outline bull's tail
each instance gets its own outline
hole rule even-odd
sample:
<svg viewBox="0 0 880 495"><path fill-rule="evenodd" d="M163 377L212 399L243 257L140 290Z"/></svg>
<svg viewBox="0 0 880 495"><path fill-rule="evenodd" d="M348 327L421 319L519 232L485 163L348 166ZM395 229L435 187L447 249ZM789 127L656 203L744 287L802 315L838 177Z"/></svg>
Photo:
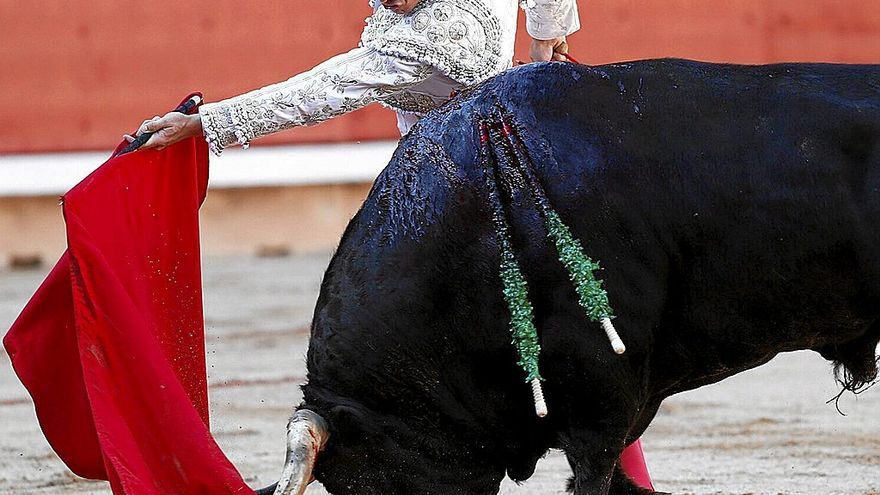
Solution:
<svg viewBox="0 0 880 495"><path fill-rule="evenodd" d="M495 118L480 122L480 161L487 186L492 219L501 253L500 273L503 285L503 294L511 315L510 326L514 344L520 356L519 365L523 368L532 387L538 416L547 414L541 389L538 362L540 347L534 322L532 305L529 300L527 284L517 261L510 238L509 227L497 182L505 169L514 173L506 176L521 177L532 196L544 221L549 236L556 246L560 261L565 267L577 293L579 303L589 318L600 323L608 338L615 353L623 354L625 347L611 321L613 314L603 285L593 272L601 268L585 254L581 245L553 208L534 170L532 161L515 125L510 118L499 113Z"/></svg>
<svg viewBox="0 0 880 495"><path fill-rule="evenodd" d="M864 334L857 338L846 342L832 344L814 349L826 359L833 361L834 365L834 375L841 388L840 392L830 399L828 403L834 402L840 413L839 401L843 394L848 391L857 395L874 386L878 381L878 365L880 365L880 357L876 354L878 343L880 343L880 321L876 321L867 328Z"/></svg>

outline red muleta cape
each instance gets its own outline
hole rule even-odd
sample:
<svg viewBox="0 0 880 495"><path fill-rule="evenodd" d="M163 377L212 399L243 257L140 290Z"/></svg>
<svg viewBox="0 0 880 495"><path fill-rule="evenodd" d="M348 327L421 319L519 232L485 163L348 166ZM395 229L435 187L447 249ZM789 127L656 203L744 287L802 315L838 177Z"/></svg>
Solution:
<svg viewBox="0 0 880 495"><path fill-rule="evenodd" d="M3 339L14 369L34 400L37 416L48 441L71 470L82 477L109 480L114 494L141 495L254 494L214 441L209 430L199 245L198 210L207 193L208 155L205 141L191 138L160 151L142 151L113 157L62 197L68 248Z"/></svg>

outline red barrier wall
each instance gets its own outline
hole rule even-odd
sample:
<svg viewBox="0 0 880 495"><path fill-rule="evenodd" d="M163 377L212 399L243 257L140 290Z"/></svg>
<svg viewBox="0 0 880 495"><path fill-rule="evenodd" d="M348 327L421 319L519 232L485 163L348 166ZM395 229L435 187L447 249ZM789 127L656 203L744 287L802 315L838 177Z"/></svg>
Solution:
<svg viewBox="0 0 880 495"><path fill-rule="evenodd" d="M166 111L188 92L201 89L210 102L284 79L354 45L369 10L366 0L233 2L229 0L174 2L139 2L96 0L17 2L0 0L0 152L9 152L111 148L123 132L135 128L142 119ZM581 0L582 31L571 38L572 51L582 62L593 64L652 57L677 57L746 63L790 61L880 62L880 2L861 0ZM267 139L263 142L304 142L396 138L394 115L382 108L369 108L314 128L290 130ZM518 57L526 58L525 32L521 29Z"/></svg>

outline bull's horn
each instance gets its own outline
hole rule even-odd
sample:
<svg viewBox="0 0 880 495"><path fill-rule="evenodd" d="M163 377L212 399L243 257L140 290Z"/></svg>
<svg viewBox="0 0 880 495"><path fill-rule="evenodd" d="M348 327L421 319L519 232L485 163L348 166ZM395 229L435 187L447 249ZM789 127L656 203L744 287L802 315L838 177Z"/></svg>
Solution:
<svg viewBox="0 0 880 495"><path fill-rule="evenodd" d="M322 450L329 436L326 420L313 411L303 409L296 412L290 420L287 429L287 451L285 463L280 479L273 495L302 495L309 483L313 480L312 473L318 453Z"/></svg>

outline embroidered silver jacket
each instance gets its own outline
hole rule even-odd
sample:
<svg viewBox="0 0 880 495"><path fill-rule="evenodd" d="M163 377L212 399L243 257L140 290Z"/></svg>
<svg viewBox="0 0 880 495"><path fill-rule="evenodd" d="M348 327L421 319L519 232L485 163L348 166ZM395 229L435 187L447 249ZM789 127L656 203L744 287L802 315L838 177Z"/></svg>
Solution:
<svg viewBox="0 0 880 495"><path fill-rule="evenodd" d="M403 135L423 115L448 100L452 90L481 81L511 67L516 27L517 5L515 0L422 0L410 14L400 15L383 8L377 0L371 0L375 13L367 19L359 47L330 59L311 70L281 82L220 102L203 105L200 110L204 133L212 151L217 154L230 145L239 144L245 147L255 138L295 126L312 125L376 102L389 106L398 111L398 125ZM533 38L547 39L570 34L579 28L576 0L525 0L522 6L527 15L527 29Z"/></svg>

